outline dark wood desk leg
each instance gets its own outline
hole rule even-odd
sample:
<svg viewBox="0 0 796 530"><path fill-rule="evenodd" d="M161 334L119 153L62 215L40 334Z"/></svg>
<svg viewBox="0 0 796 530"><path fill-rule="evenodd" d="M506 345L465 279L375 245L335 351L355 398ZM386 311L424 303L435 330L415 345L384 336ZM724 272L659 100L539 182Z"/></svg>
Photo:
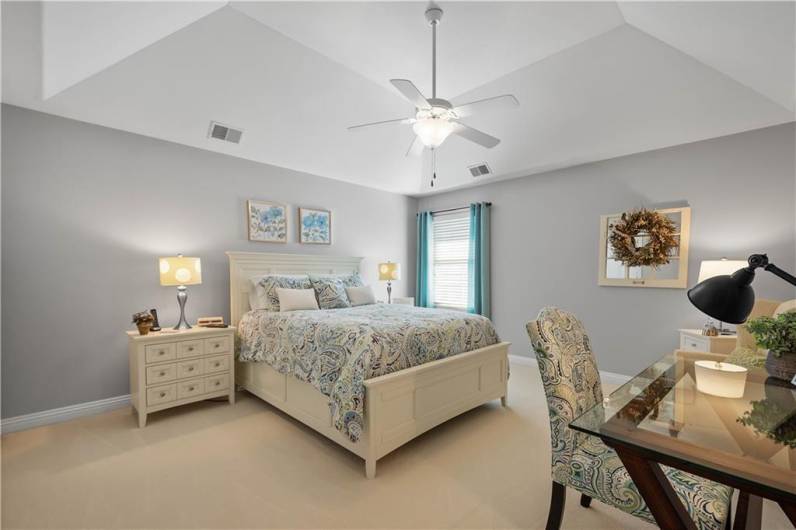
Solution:
<svg viewBox="0 0 796 530"><path fill-rule="evenodd" d="M796 504L790 504L782 502L778 502L781 508L788 518L793 526L796 527Z"/></svg>
<svg viewBox="0 0 796 530"><path fill-rule="evenodd" d="M614 447L618 455L645 501L660 528L664 530L696 530L696 525L689 515L686 509L680 501L658 463L646 459L622 447Z"/></svg>
<svg viewBox="0 0 796 530"><path fill-rule="evenodd" d="M756 495L752 495L744 491L739 491L739 494L733 528L733 530L760 530L762 523L762 499Z"/></svg>

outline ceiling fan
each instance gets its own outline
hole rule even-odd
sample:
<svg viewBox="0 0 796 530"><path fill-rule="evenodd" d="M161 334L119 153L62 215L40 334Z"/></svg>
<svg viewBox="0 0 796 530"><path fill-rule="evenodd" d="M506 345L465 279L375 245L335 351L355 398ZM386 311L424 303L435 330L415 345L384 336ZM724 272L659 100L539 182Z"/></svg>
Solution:
<svg viewBox="0 0 796 530"><path fill-rule="evenodd" d="M450 134L456 134L468 140L487 148L492 148L499 144L499 139L462 123L458 120L478 112L501 110L520 106L514 95L503 95L470 102L455 107L447 100L436 97L436 31L444 11L433 4L425 12L425 17L432 28L432 97L427 100L411 81L404 79L390 79L391 84L410 102L416 107L415 117L402 118L369 123L348 127L349 130L357 130L366 127L396 123L411 124L416 135L405 156L420 154L426 146L433 150L440 146Z"/></svg>

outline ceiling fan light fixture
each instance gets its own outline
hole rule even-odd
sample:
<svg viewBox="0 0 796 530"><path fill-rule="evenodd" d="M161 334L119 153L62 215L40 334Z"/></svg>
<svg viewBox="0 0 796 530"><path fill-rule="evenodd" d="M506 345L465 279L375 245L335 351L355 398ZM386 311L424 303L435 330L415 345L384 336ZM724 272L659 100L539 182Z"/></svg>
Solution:
<svg viewBox="0 0 796 530"><path fill-rule="evenodd" d="M454 124L447 119L437 117L419 118L413 125L413 129L420 140L425 146L433 149L439 147L452 132L454 128Z"/></svg>

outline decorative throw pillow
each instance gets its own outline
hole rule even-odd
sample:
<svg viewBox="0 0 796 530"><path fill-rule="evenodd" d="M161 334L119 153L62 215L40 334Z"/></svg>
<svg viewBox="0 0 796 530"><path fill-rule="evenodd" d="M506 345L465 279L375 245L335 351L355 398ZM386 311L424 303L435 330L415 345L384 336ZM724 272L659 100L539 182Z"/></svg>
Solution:
<svg viewBox="0 0 796 530"><path fill-rule="evenodd" d="M351 307L346 292L346 285L341 277L331 277L333 276L317 277L311 277L312 286L315 290L319 304L321 309L333 309Z"/></svg>
<svg viewBox="0 0 796 530"><path fill-rule="evenodd" d="M285 312L299 310L315 310L319 309L317 301L315 297L315 292L313 288L305 289L296 289L276 288L279 300L280 312Z"/></svg>
<svg viewBox="0 0 796 530"><path fill-rule="evenodd" d="M261 308L270 311L280 312L280 308L277 288L290 289L312 289L312 283L307 275L269 275L261 277L257 284L259 294L257 298L263 304Z"/></svg>
<svg viewBox="0 0 796 530"><path fill-rule="evenodd" d="M345 290L351 306L356 306L372 304L376 303L374 294L372 288L369 286L353 287L346 287Z"/></svg>

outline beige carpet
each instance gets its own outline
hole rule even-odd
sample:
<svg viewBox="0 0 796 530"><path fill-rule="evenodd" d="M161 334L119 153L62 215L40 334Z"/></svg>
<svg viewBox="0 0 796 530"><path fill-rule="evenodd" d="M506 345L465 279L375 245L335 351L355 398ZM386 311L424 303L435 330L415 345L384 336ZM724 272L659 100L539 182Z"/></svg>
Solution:
<svg viewBox="0 0 796 530"><path fill-rule="evenodd" d="M475 410L441 426L379 461L376 480L364 479L364 462L254 397L241 393L237 405L207 402L154 414L145 429L138 429L130 408L2 437L2 528L447 528L544 528L550 495L548 421L538 373L533 366L513 364L508 409L496 403ZM577 494L570 492L563 527L589 529L654 528L595 501L590 509L580 508ZM791 528L778 507L766 502L764 528Z"/></svg>

